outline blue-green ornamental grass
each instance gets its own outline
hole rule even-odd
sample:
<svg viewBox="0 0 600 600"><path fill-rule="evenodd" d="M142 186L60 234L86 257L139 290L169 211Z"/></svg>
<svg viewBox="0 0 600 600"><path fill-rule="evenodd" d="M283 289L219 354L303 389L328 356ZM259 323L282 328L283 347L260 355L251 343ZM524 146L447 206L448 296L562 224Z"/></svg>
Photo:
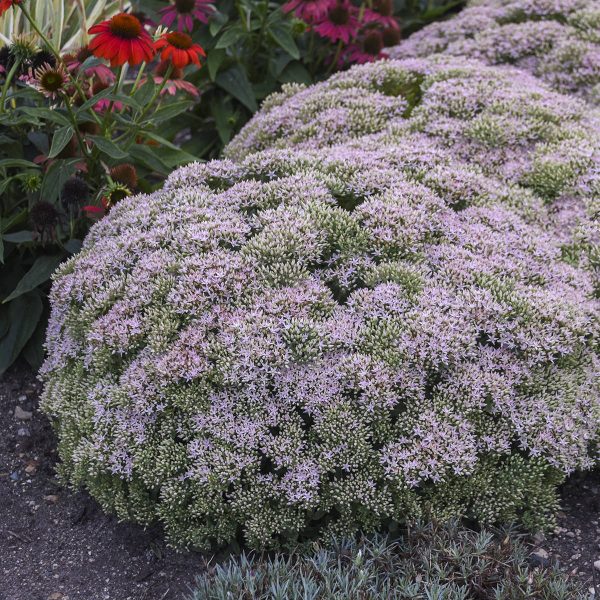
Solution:
<svg viewBox="0 0 600 600"><path fill-rule="evenodd" d="M583 600L591 597L582 587L554 568L534 569L528 563L529 548L513 532L487 530L476 532L451 524L446 526L430 525L416 525L397 540L380 536L356 540L348 539L335 542L331 546L314 545L310 551L286 555L243 554L238 558L206 565L189 600L442 600Z"/></svg>

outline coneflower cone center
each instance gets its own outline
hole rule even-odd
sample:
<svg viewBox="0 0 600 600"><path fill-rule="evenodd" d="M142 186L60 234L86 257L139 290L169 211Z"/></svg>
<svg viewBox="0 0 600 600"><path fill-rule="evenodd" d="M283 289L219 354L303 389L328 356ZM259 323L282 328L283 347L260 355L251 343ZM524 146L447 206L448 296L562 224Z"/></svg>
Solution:
<svg viewBox="0 0 600 600"><path fill-rule="evenodd" d="M377 56L381 52L383 45L382 37L378 32L374 31L366 35L363 42L363 48L366 53L370 55Z"/></svg>
<svg viewBox="0 0 600 600"><path fill-rule="evenodd" d="M329 20L336 25L346 25L349 21L350 14L347 8L341 5L337 5L329 10L328 13Z"/></svg>
<svg viewBox="0 0 600 600"><path fill-rule="evenodd" d="M182 13L183 14L187 13L191 13L195 7L195 0L175 0L174 4L178 13Z"/></svg>
<svg viewBox="0 0 600 600"><path fill-rule="evenodd" d="M137 18L129 14L119 14L111 19L110 26L111 33L123 39L133 39L139 36L142 30L141 24Z"/></svg>
<svg viewBox="0 0 600 600"><path fill-rule="evenodd" d="M174 47L181 50L187 50L194 44L190 36L184 33L176 32L172 32L167 34L166 38L169 44Z"/></svg>
<svg viewBox="0 0 600 600"><path fill-rule="evenodd" d="M60 90L63 85L64 80L61 74L55 71L47 71L41 76L40 80L40 84L43 89L52 92L56 92Z"/></svg>

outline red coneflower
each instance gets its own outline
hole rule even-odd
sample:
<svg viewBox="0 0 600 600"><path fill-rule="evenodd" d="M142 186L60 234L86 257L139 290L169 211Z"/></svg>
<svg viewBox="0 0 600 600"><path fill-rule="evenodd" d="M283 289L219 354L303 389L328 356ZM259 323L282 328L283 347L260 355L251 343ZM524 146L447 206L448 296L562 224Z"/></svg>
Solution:
<svg viewBox="0 0 600 600"><path fill-rule="evenodd" d="M16 6L21 3L21 0L0 0L0 16L2 15L11 8L11 7Z"/></svg>
<svg viewBox="0 0 600 600"><path fill-rule="evenodd" d="M151 37L136 17L126 13L121 13L89 29L89 34L99 34L89 43L89 48L94 55L109 60L112 67L119 66L127 63L134 65L144 61L148 62L154 57L154 49Z"/></svg>
<svg viewBox="0 0 600 600"><path fill-rule="evenodd" d="M183 68L191 63L200 65L199 56L206 56L203 49L199 44L194 44L191 37L187 34L179 32L170 32L162 36L155 44L155 49L161 52L161 60L164 61L170 60L172 64L175 68Z"/></svg>
<svg viewBox="0 0 600 600"><path fill-rule="evenodd" d="M74 53L62 55L63 60L67 66L68 71L74 73L78 73L80 67L92 54L88 46L83 46ZM116 78L115 74L105 64L98 64L85 68L84 75L89 78L95 77L103 84L107 86L113 84Z"/></svg>

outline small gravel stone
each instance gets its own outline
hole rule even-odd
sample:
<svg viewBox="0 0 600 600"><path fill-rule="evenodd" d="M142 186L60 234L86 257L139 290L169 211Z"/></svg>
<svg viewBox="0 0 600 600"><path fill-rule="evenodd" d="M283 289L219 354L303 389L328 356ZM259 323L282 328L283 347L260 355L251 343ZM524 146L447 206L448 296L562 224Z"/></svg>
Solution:
<svg viewBox="0 0 600 600"><path fill-rule="evenodd" d="M533 540L536 545L540 545L541 544L546 540L546 536L542 532L534 533Z"/></svg>
<svg viewBox="0 0 600 600"><path fill-rule="evenodd" d="M18 420L31 420L32 416L32 412L30 411L23 410L19 405L16 405L14 413L14 417Z"/></svg>
<svg viewBox="0 0 600 600"><path fill-rule="evenodd" d="M599 571L600 571L600 560L596 560L594 563L594 568Z"/></svg>
<svg viewBox="0 0 600 600"><path fill-rule="evenodd" d="M547 567L549 564L549 556L547 551L541 548L540 548L531 554L530 559L530 563L534 566Z"/></svg>

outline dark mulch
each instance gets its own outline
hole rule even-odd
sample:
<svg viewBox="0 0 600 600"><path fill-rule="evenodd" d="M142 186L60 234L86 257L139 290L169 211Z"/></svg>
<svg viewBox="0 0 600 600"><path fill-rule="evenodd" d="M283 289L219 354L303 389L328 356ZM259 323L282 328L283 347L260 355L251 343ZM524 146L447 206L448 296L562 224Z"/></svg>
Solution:
<svg viewBox="0 0 600 600"><path fill-rule="evenodd" d="M182 600L201 567L202 557L194 553L178 553L166 547L158 530L147 531L137 526L121 523L103 513L89 496L64 489L56 482L53 469L56 462L55 438L47 420L37 409L40 386L31 372L21 366L12 369L0 382L0 600ZM594 561L600 559L600 477L597 473L572 478L562 490L563 504L557 532L541 542L541 560L557 561L577 578L583 580L589 588L593 585ZM17 406L33 414L31 419L17 419L14 412Z"/></svg>

